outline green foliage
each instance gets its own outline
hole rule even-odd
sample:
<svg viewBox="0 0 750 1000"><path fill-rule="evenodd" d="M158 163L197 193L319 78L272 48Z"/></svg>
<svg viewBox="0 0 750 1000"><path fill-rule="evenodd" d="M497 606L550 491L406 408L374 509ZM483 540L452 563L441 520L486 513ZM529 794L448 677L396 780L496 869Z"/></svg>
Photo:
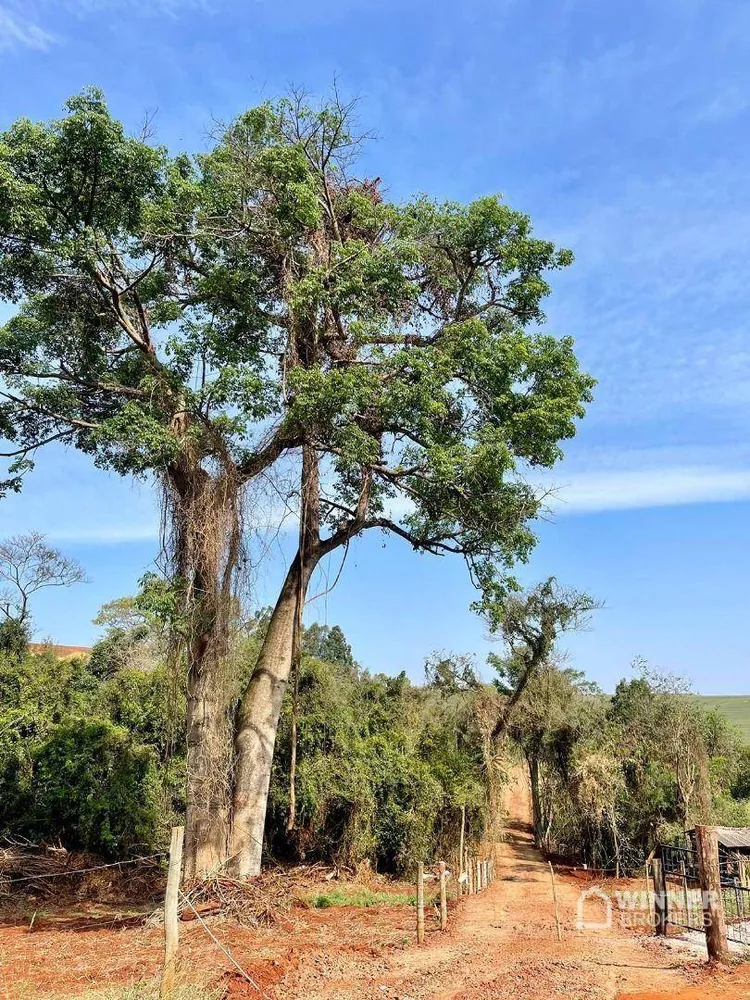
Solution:
<svg viewBox="0 0 750 1000"><path fill-rule="evenodd" d="M304 629L303 644L303 651L310 656L338 666L351 671L356 671L358 666L353 656L352 650L340 626L336 625L331 626L314 623Z"/></svg>
<svg viewBox="0 0 750 1000"><path fill-rule="evenodd" d="M549 848L578 856L598 867L638 870L658 840L683 839L685 830L698 821L744 826L750 809L749 752L740 735L720 713L705 710L680 681L655 674L642 664L642 676L619 682L611 700L592 692L576 672L549 667L533 679L515 711L510 733L528 759L534 789L538 839ZM504 679L514 676L504 663L496 662Z"/></svg>
<svg viewBox="0 0 750 1000"><path fill-rule="evenodd" d="M528 466L552 466L581 418L595 383L578 366L571 339L541 330L551 274L572 264L572 253L534 235L530 219L491 194L464 205L418 197L404 204L386 202L377 181L355 179L351 168L360 141L352 131L351 109L336 99L315 108L300 98L265 103L238 116L206 154L170 156L165 149L127 136L98 90L90 89L68 100L63 117L43 124L21 119L0 135L0 294L18 303L18 311L0 329L0 373L7 391L0 406L0 428L17 443L18 458L5 487L15 489L40 444L63 439L119 473L165 472L178 490L187 470L231 470L240 486L309 441L329 467L319 513L339 545L366 528L384 528L406 538L419 550L462 553L491 606L513 584L507 577L514 562L529 556L540 500L523 477ZM410 512L397 521L384 516L390 499L400 494L410 500ZM365 518L351 515L362 498Z"/></svg>
<svg viewBox="0 0 750 1000"><path fill-rule="evenodd" d="M163 836L164 816L159 807L163 792L157 765L165 741L164 720L163 672L130 678L127 669L111 680L104 682L90 671L84 659L57 659L50 650L42 654L0 658L0 829L40 839L61 840L68 845L122 857L132 849L155 844ZM171 779L180 787L179 775Z"/></svg>
<svg viewBox="0 0 750 1000"><path fill-rule="evenodd" d="M358 669L349 644L339 626L312 626L305 631L305 646L329 657L305 655L299 686L297 827L291 838L287 834L291 693L286 698L276 749L266 837L269 851L279 856L316 857L352 864L367 859L382 870L400 872L456 846L461 804L466 807L469 838L479 838L486 822L487 799L481 738L474 709L479 687L447 686L413 687L405 677L372 676ZM107 605L99 618L110 630L89 659L58 660L52 652L0 660L0 829L116 855L164 841L171 823L185 812L185 692L161 661L141 667L139 643L112 641L147 626L129 599ZM238 676L237 691L258 652L268 617L259 612L235 650L233 666ZM105 659L102 651L114 647L118 656ZM146 643L161 625L152 621Z"/></svg>
<svg viewBox="0 0 750 1000"><path fill-rule="evenodd" d="M96 677L105 679L113 676L127 664L133 649L146 635L146 630L141 628L127 629L116 626L109 629L106 636L97 642L92 649L89 661L89 668Z"/></svg>
<svg viewBox="0 0 750 1000"><path fill-rule="evenodd" d="M475 663L471 656L463 655L447 654L443 652L435 652L425 659L425 679L428 686L434 687L447 694L452 694L477 688L479 684Z"/></svg>
<svg viewBox="0 0 750 1000"><path fill-rule="evenodd" d="M0 655L4 655L12 659L20 659L25 655L30 639L30 627L28 623L12 617L0 622Z"/></svg>
<svg viewBox="0 0 750 1000"><path fill-rule="evenodd" d="M471 837L478 837L484 828L487 800L480 735L476 721L473 690L447 696L439 690L413 687L402 673L397 677L355 675L344 665L306 658L301 675L298 727L297 824L292 847L298 855L331 858L350 864L367 857L382 871L407 872L417 860L431 859L441 847L452 850L457 842L460 805L466 805ZM278 735L267 825L269 847L280 854L289 850L284 826L288 805L288 772L290 748L290 703L285 704Z"/></svg>
<svg viewBox="0 0 750 1000"><path fill-rule="evenodd" d="M108 855L122 855L135 848L153 849L158 825L157 779L154 754L149 748L133 740L128 731L105 720L84 721L79 719L59 726L35 750L32 757L33 783L30 799L30 813L22 831L37 837L53 830L64 843Z"/></svg>

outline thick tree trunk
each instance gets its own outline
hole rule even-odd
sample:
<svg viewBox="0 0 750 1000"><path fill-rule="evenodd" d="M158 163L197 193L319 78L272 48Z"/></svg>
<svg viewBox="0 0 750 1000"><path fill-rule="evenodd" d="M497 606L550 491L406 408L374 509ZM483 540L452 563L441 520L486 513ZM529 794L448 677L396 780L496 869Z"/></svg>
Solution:
<svg viewBox="0 0 750 1000"><path fill-rule="evenodd" d="M231 468L213 477L203 470L198 459L187 448L181 460L170 467L166 485L167 519L174 534L171 543L174 575L184 588L181 612L189 625L186 637L180 629L174 632L172 652L178 663L187 655L187 797L184 869L186 879L208 874L226 863L229 839L229 777L232 747L228 713L229 694L224 667L229 648L232 587L240 552L240 528L237 485Z"/></svg>
<svg viewBox="0 0 750 1000"><path fill-rule="evenodd" d="M187 702L187 784L186 835L184 858L184 875L187 880L215 871L226 862L229 837L228 761L230 747L225 699L218 688L216 673L208 664L192 663L189 672Z"/></svg>
<svg viewBox="0 0 750 1000"><path fill-rule="evenodd" d="M294 632L298 595L301 590L303 600L311 569L307 566L301 581L299 554L290 568L273 612L257 663L239 708L235 731L235 764L233 806L230 843L230 865L233 872L240 877L259 874L260 870L267 802L277 727L292 663Z"/></svg>
<svg viewBox="0 0 750 1000"><path fill-rule="evenodd" d="M228 595L216 594L203 585L203 575L196 573L192 610L197 621L203 625L188 644L187 721L187 796L184 868L186 878L204 875L217 870L226 863L229 840L230 775L232 746L228 712L228 694L222 661L228 652L229 626L227 610L224 605L229 599Z"/></svg>
<svg viewBox="0 0 750 1000"><path fill-rule="evenodd" d="M264 830L274 748L280 713L295 654L299 660L304 605L308 584L321 555L319 528L319 464L315 448L305 443L302 450L300 521L298 552L288 572L272 615L258 660L240 705L235 726L234 746L235 762L230 845L230 865L234 873L241 877L260 874Z"/></svg>

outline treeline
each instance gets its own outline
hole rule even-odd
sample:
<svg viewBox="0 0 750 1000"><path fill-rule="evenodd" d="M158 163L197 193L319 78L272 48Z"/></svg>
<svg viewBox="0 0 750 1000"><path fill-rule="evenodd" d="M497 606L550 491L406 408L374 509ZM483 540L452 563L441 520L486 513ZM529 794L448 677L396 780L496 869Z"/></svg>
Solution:
<svg viewBox="0 0 750 1000"><path fill-rule="evenodd" d="M286 692L275 750L265 836L265 855L288 860L320 859L353 866L366 859L380 871L404 873L418 860L453 855L463 828L467 844L493 833L491 824L502 822L499 793L507 768L520 758L527 768L532 789L535 837L541 847L601 868L627 871L639 868L658 840L679 840L695 822L750 826L750 746L722 714L704 709L679 682L645 669L607 697L575 670L556 665L552 655L528 674L528 658L489 656L497 677L492 684L481 683L470 657L435 655L427 660L424 684L415 686L405 675L372 674L359 666L340 627L314 624L304 630L300 674ZM88 657L60 659L50 650L28 653L22 630L0 627L0 832L121 857L164 846L170 825L184 819L186 779L186 708L184 663L170 664L168 633L160 623L168 618L169 589L152 579L138 597L106 605L97 620L107 631ZM224 669L231 712L262 648L270 613L264 611L239 628Z"/></svg>
<svg viewBox="0 0 750 1000"><path fill-rule="evenodd" d="M718 712L706 710L679 679L660 675L641 663L640 676L619 682L613 697L603 695L577 671L548 664L533 677L516 708L508 735L527 763L532 788L536 841L545 849L578 858L592 866L626 872L639 869L658 841L683 841L685 831L697 823L737 826L750 825L750 749L740 731ZM501 690L513 683L513 669L499 663Z"/></svg>
<svg viewBox="0 0 750 1000"><path fill-rule="evenodd" d="M467 838L479 839L489 818L487 738L479 708L488 693L458 676L435 675L425 686L413 686L405 676L372 675L358 666L340 628L314 625L306 629L299 683L287 691L276 746L266 832L266 851L278 859L322 859L351 865L367 859L381 871L403 872L415 861L455 849L463 820ZM158 635L138 621L125 601L102 616L111 626L88 658L58 659L51 648L39 654L7 649L0 657L0 831L119 857L163 846L170 825L184 816L186 755L185 693L179 670L170 670ZM240 690L261 645L268 616L259 615L235 644L228 670L232 689ZM288 830L292 717L296 714L296 808L293 828Z"/></svg>

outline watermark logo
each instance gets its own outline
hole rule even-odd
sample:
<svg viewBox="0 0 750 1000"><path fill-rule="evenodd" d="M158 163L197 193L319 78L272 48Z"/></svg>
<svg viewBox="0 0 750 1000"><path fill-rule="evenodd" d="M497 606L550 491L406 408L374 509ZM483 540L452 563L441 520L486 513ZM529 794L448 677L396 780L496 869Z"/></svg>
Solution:
<svg viewBox="0 0 750 1000"><path fill-rule="evenodd" d="M658 895L654 892L619 890L610 893L596 884L582 892L578 898L576 929L586 931L597 931L610 930L615 920L623 929L653 928L658 914L662 914L664 919L682 926L700 929L711 924L711 914L718 911L720 904L719 894L698 889L687 889Z"/></svg>
<svg viewBox="0 0 750 1000"><path fill-rule="evenodd" d="M578 930L591 931L597 931L606 930L612 928L613 910L612 899L606 891L597 886L593 886L580 894L577 907L577 921L576 926ZM604 911L603 918L598 920L585 919L587 906L589 910L593 909L592 903L604 904Z"/></svg>

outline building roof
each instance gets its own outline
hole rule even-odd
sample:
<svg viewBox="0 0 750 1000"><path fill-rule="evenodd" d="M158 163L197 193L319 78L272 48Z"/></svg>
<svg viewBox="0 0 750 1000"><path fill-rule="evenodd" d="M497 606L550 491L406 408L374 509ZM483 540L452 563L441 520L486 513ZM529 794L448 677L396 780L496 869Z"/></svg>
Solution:
<svg viewBox="0 0 750 1000"><path fill-rule="evenodd" d="M718 841L721 846L728 849L734 849L741 848L750 849L750 827L717 827L717 833Z"/></svg>

